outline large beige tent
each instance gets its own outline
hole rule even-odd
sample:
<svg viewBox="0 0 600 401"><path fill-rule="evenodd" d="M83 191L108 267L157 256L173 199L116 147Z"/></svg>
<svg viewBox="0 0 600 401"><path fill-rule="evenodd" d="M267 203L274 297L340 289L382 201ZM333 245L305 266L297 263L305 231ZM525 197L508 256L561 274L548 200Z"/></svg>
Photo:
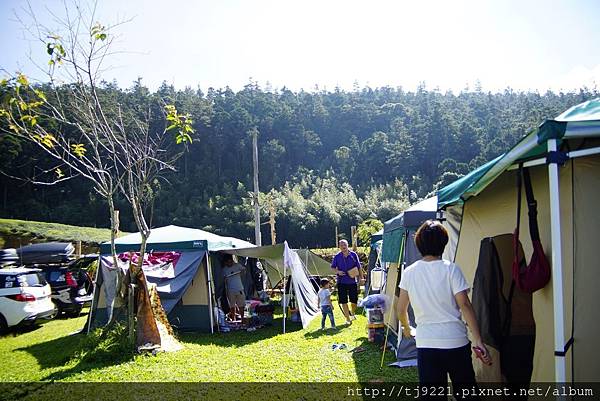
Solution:
<svg viewBox="0 0 600 401"><path fill-rule="evenodd" d="M598 210L600 199L600 98L573 107L554 120L547 121L524 138L508 152L438 192L438 207L445 210L446 224L458 239L455 258L469 282L473 283L478 261L479 244L483 238L513 232L516 224L517 188L516 184L517 164L522 163L530 169L533 188L538 205L538 219L542 243L552 267L551 283L533 294L532 305L536 331L531 382L600 381L600 353L597 348L600 335L600 321L597 310L600 274L597 250L599 242L600 216ZM527 226L527 207L523 198L520 238L527 258L531 257L532 247ZM499 364L488 368L476 363L476 370L480 381L497 377Z"/></svg>

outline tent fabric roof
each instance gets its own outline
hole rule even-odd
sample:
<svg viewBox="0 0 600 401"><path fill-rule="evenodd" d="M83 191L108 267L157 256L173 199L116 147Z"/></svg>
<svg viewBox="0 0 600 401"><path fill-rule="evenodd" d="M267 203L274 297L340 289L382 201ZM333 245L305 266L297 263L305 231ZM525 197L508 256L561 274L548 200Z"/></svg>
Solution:
<svg viewBox="0 0 600 401"><path fill-rule="evenodd" d="M418 227L424 221L431 218L435 218L437 210L437 196L428 198L417 203L398 215L389 220L384 223L384 236L390 232L399 229L409 227Z"/></svg>
<svg viewBox="0 0 600 401"><path fill-rule="evenodd" d="M469 198L477 195L506 170L515 163L542 156L547 153L547 140L552 139L559 139L563 140L571 138L600 136L600 97L572 107L554 119L546 121L527 135L508 151L451 184L438 191L438 208L442 209L449 205L464 202Z"/></svg>
<svg viewBox="0 0 600 401"><path fill-rule="evenodd" d="M402 240L406 229L416 229L425 221L429 219L435 219L437 212L437 196L433 196L417 203L395 217L389 220L384 223L384 230L382 250L382 261L396 263L399 259Z"/></svg>
<svg viewBox="0 0 600 401"><path fill-rule="evenodd" d="M372 234L371 233L370 246L372 247L379 241L383 239L384 230L382 227L382 229Z"/></svg>
<svg viewBox="0 0 600 401"><path fill-rule="evenodd" d="M462 201L462 197L474 184L478 182L481 177L491 169L503 156L502 155L481 166L467 175L462 177L438 191L437 195L438 201L438 207L441 209L447 205L456 203Z"/></svg>
<svg viewBox="0 0 600 401"><path fill-rule="evenodd" d="M255 245L249 242L237 238L220 236L203 230L177 226L171 225L152 229L152 230L147 242L147 250L189 249L215 251L236 248L246 248L255 247ZM132 246L138 246L141 242L141 237L140 233L135 233L116 239L117 252L124 252L130 250ZM110 252L110 242L106 242L101 245L101 253L105 254Z"/></svg>
<svg viewBox="0 0 600 401"><path fill-rule="evenodd" d="M261 247L244 248L224 250L225 253L233 254L239 256L266 260L268 262L266 267L267 273L272 281L277 280L282 277L284 272L283 259L285 244L281 244L261 246ZM307 249L294 249L300 259L305 265L307 270L310 275L326 276L332 274L330 263L320 257Z"/></svg>
<svg viewBox="0 0 600 401"><path fill-rule="evenodd" d="M564 112L555 119L558 121L578 121L576 122L585 121L589 121L600 120L600 97L592 100L587 101L574 106Z"/></svg>

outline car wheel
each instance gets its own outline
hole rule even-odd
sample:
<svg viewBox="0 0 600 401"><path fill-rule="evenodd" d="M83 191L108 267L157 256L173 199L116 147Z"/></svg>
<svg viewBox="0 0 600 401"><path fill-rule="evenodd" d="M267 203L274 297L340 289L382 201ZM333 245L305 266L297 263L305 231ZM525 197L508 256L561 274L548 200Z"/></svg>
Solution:
<svg viewBox="0 0 600 401"><path fill-rule="evenodd" d="M54 317L56 318L60 316L62 314L63 310L61 306L60 306L58 302L53 301L54 304L56 309L56 313Z"/></svg>
<svg viewBox="0 0 600 401"><path fill-rule="evenodd" d="M0 335L4 335L8 330L8 326L6 321L3 315L0 314Z"/></svg>
<svg viewBox="0 0 600 401"><path fill-rule="evenodd" d="M68 317L77 317L80 315L82 308L80 305L79 307L75 307L75 308L68 311L65 311L65 315Z"/></svg>

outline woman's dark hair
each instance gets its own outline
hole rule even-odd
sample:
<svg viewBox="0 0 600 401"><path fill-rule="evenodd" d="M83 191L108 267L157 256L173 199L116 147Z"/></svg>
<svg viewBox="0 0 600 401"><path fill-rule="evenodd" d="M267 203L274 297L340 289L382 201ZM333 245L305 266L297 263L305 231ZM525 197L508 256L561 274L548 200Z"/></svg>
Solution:
<svg viewBox="0 0 600 401"><path fill-rule="evenodd" d="M323 287L327 284L329 284L329 280L327 279L321 279L320 282L320 286Z"/></svg>
<svg viewBox="0 0 600 401"><path fill-rule="evenodd" d="M233 256L230 254L223 254L222 259L222 263L224 263L230 260L234 261L233 260Z"/></svg>
<svg viewBox="0 0 600 401"><path fill-rule="evenodd" d="M418 229L415 236L415 243L422 256L441 256L448 241L448 232L440 222L432 220L427 220Z"/></svg>

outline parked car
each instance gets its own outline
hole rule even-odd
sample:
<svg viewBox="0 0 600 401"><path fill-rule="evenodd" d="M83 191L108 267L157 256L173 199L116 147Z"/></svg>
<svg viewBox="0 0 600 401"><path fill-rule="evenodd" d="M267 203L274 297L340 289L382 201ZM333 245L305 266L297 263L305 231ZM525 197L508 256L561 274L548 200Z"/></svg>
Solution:
<svg viewBox="0 0 600 401"><path fill-rule="evenodd" d="M65 313L68 317L78 316L82 308L90 304L92 300L94 287L92 275L98 260L98 255L87 255L69 263L68 265L47 265L42 267L42 271L52 290L52 298L58 309L58 314Z"/></svg>
<svg viewBox="0 0 600 401"><path fill-rule="evenodd" d="M0 333L4 333L10 327L21 325L31 325L40 319L51 319L56 313L56 308L51 298L51 289L39 269L23 268L9 268L7 269L0 269Z"/></svg>
<svg viewBox="0 0 600 401"><path fill-rule="evenodd" d="M68 316L77 316L85 305L90 304L93 297L93 281L88 271L94 268L94 263L97 259L98 255L89 255L76 259L74 253L75 249L71 242L49 242L26 245L13 252L6 251L0 255L6 262L12 262L27 267L40 269L51 288L51 297L56 306L58 315L64 313Z"/></svg>

